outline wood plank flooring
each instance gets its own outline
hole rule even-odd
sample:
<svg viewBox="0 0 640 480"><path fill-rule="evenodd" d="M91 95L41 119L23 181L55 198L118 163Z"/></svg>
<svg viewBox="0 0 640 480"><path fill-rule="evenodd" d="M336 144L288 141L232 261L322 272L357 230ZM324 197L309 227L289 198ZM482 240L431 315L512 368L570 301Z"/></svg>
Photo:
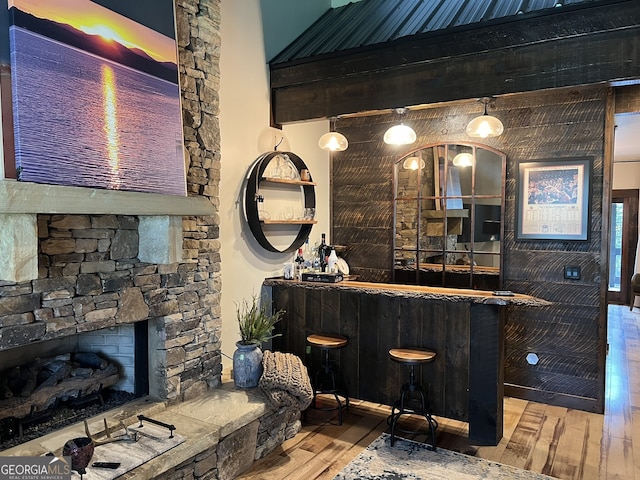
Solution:
<svg viewBox="0 0 640 480"><path fill-rule="evenodd" d="M468 443L466 423L439 418L438 443L440 447L542 473L562 479L590 480L599 479L640 480L640 307L631 312L627 306L610 305L609 310L609 323L608 330L610 349L607 361L606 408L605 416L506 397L504 405L504 436L499 445L492 447L479 447ZM340 427L333 412L310 411L300 433L266 457L254 463L253 468L238 478L242 480L329 480L383 431L387 431L386 419L390 407L354 400Z"/></svg>

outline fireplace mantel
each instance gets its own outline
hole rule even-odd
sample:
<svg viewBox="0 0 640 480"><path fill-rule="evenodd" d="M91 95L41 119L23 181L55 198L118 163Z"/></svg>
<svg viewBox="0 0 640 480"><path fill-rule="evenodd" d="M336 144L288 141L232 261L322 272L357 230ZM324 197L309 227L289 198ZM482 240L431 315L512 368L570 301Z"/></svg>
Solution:
<svg viewBox="0 0 640 480"><path fill-rule="evenodd" d="M4 180L0 182L0 262L0 280L14 282L30 281L38 278L38 251L37 214L77 214L134 215L139 216L139 261L164 264L180 261L182 249L182 216L207 216L215 214L215 208L207 197L186 197L146 193L39 184Z"/></svg>

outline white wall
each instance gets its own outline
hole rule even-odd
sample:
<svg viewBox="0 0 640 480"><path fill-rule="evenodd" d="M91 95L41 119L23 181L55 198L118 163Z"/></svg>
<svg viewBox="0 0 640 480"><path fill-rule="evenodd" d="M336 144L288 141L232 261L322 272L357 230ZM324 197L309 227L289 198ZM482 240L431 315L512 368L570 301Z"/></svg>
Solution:
<svg viewBox="0 0 640 480"><path fill-rule="evenodd" d="M331 0L331 4L332 8L336 8L347 4L350 3L355 3L362 0Z"/></svg>
<svg viewBox="0 0 640 480"><path fill-rule="evenodd" d="M230 365L232 355L239 337L235 314L236 304L254 293L259 294L261 285L265 277L281 275L283 263L291 259L293 255L268 252L258 245L248 228L243 215L243 183L249 168L259 155L272 148L273 136L280 134L269 128L269 84L263 39L260 0L222 1L222 24L220 110L221 148L222 160L220 194L220 231L222 266L222 339L223 365L226 370ZM312 228L311 243L318 240L322 232L328 232L329 155L317 147L317 139L330 128L327 121L286 126L283 131L286 140L277 150L293 151L304 160L316 182L317 225Z"/></svg>
<svg viewBox="0 0 640 480"><path fill-rule="evenodd" d="M614 190L629 189L640 189L640 160L633 162L614 162L613 167L613 180L612 187ZM635 272L640 272L640 241L637 248L635 263Z"/></svg>
<svg viewBox="0 0 640 480"><path fill-rule="evenodd" d="M613 189L635 189L640 188L640 160L633 162L615 162L613 165Z"/></svg>
<svg viewBox="0 0 640 480"><path fill-rule="evenodd" d="M275 55L279 53L327 11L331 8L331 0L260 0L264 46L267 61L271 60ZM234 2L242 3L248 5L255 3L250 0L234 0Z"/></svg>

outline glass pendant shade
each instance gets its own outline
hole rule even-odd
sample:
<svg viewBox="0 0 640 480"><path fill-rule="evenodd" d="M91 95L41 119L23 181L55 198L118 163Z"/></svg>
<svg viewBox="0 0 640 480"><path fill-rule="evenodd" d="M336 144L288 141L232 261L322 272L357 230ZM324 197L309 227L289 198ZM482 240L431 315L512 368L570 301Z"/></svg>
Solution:
<svg viewBox="0 0 640 480"><path fill-rule="evenodd" d="M487 114L487 105L490 99L488 98L484 98L480 100L484 103L484 113L470 121L466 128L466 132L468 136L476 138L484 138L500 136L504 131L504 127L501 121L495 117Z"/></svg>
<svg viewBox="0 0 640 480"><path fill-rule="evenodd" d="M457 154L453 159L452 162L454 166L459 167L469 167L473 165L473 154L466 152Z"/></svg>
<svg viewBox="0 0 640 480"><path fill-rule="evenodd" d="M384 142L391 145L405 145L414 143L416 140L416 134L412 128L401 123L390 128L385 132L384 137Z"/></svg>
<svg viewBox="0 0 640 480"><path fill-rule="evenodd" d="M339 151L345 151L348 147L348 142L347 138L343 135L339 133L334 131L335 132L329 132L321 136L318 143L319 147L324 150L336 152Z"/></svg>
<svg viewBox="0 0 640 480"><path fill-rule="evenodd" d="M408 158L403 161L403 168L407 170L416 170L425 168L425 161L417 156L413 156Z"/></svg>
<svg viewBox="0 0 640 480"><path fill-rule="evenodd" d="M497 118L484 113L483 115L479 116L474 119L467 125L466 130L467 135L471 137L479 138L496 137L502 134L504 130L504 127L501 121Z"/></svg>

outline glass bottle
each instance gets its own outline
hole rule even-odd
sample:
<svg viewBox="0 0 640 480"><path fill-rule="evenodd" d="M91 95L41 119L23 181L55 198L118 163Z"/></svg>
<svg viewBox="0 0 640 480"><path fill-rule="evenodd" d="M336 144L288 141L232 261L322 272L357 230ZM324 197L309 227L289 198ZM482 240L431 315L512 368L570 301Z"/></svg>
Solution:
<svg viewBox="0 0 640 480"><path fill-rule="evenodd" d="M273 178L279 179L283 177L283 163L282 158L279 154L276 158L275 168L273 168L271 175L272 179Z"/></svg>
<svg viewBox="0 0 640 480"><path fill-rule="evenodd" d="M301 280L302 278L302 273L304 269L304 262L303 249L299 248L295 259L296 269L296 275L295 275L297 280Z"/></svg>
<svg viewBox="0 0 640 480"><path fill-rule="evenodd" d="M319 246L318 241L314 243L313 251L313 255L312 268L314 272L319 272L321 271L320 260L319 250Z"/></svg>
<svg viewBox="0 0 640 480"><path fill-rule="evenodd" d="M332 273L336 273L337 269L336 267L336 263L338 259L335 249L335 248L331 247L330 253L328 257L327 264L327 268L328 272Z"/></svg>
<svg viewBox="0 0 640 480"><path fill-rule="evenodd" d="M284 158L283 163L283 168L282 177L286 179L295 180L297 179L298 175L297 169L292 162L287 154L284 154L283 157Z"/></svg>
<svg viewBox="0 0 640 480"><path fill-rule="evenodd" d="M324 272L326 271L327 261L328 252L327 251L326 237L325 233L321 233L321 242L318 248L319 263L320 271Z"/></svg>
<svg viewBox="0 0 640 480"><path fill-rule="evenodd" d="M309 238L307 237L304 247L304 266L307 271L313 267L313 258L314 256L311 249L310 244Z"/></svg>

